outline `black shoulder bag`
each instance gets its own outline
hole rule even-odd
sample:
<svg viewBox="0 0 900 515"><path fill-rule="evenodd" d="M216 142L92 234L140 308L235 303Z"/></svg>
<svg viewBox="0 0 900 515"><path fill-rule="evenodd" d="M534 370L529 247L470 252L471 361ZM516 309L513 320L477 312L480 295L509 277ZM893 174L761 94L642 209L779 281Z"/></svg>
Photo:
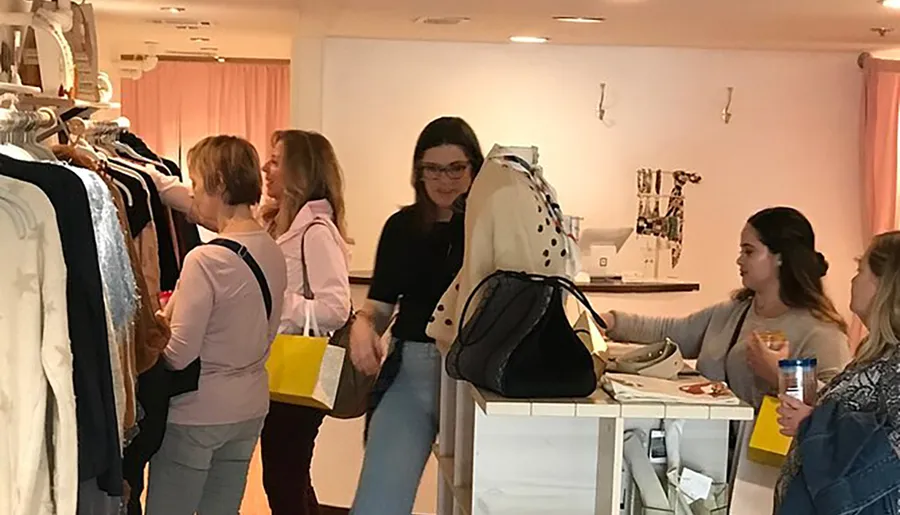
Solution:
<svg viewBox="0 0 900 515"><path fill-rule="evenodd" d="M493 273L481 281L466 300L459 323L461 327L447 357L446 368L449 375L510 398L586 397L597 389L597 379L591 354L568 321L564 305L564 291L572 294L590 313L601 328L607 328L605 323L576 285L566 278L500 270ZM477 294L483 290L483 294L471 318L466 322L466 315Z"/></svg>
<svg viewBox="0 0 900 515"><path fill-rule="evenodd" d="M265 276L261 268L245 246L233 240L219 238L206 243L210 245L214 245L224 247L234 252L246 263L255 277L260 287L264 302L267 320L271 319L272 311L272 296ZM198 390L201 371L201 362L199 358L189 364L185 369L178 371L172 371L170 376L169 393L171 397Z"/></svg>

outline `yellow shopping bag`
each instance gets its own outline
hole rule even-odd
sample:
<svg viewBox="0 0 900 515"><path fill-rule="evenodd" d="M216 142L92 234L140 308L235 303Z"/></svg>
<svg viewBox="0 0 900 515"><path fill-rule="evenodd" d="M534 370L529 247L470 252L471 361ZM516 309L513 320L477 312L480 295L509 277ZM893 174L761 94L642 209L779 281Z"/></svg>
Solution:
<svg viewBox="0 0 900 515"><path fill-rule="evenodd" d="M776 411L780 402L772 396L764 396L748 446L748 458L758 463L775 467L781 467L790 448L792 438L780 433L780 426L777 421L778 416Z"/></svg>
<svg viewBox="0 0 900 515"><path fill-rule="evenodd" d="M327 337L308 336L319 332L311 309L308 302L304 335L293 335L279 334L272 343L266 366L269 378L270 398L275 401L312 407L328 411L333 410L345 355L345 349L334 345L329 345Z"/></svg>
<svg viewBox="0 0 900 515"><path fill-rule="evenodd" d="M328 338L293 335L278 335L272 345L266 367L269 377L270 399L280 402L329 410L333 409L345 354L344 349L328 344Z"/></svg>

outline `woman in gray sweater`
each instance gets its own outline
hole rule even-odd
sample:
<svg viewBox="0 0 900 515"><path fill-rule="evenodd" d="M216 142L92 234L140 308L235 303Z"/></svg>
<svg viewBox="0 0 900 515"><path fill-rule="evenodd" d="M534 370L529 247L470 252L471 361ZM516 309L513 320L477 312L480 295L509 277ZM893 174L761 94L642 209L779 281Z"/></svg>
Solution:
<svg viewBox="0 0 900 515"><path fill-rule="evenodd" d="M737 261L744 287L729 300L682 318L662 318L642 316L613 311L604 315L610 338L619 342L652 343L668 337L678 344L686 359L697 359L697 370L709 379L726 381L738 397L757 408L766 393L778 393L778 360L789 358L816 358L818 362L817 375L821 385L826 383L846 366L850 359L846 324L824 291L822 280L828 269L827 260L815 249L815 237L811 224L798 210L786 207L774 207L759 212L751 216L741 233L740 255ZM762 334L780 332L788 343L771 343Z"/></svg>

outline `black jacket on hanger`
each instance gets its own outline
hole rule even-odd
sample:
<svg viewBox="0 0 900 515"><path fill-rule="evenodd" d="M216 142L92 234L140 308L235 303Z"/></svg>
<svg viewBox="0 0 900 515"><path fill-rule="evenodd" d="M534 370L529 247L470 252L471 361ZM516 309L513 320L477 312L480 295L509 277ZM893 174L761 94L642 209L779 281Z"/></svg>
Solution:
<svg viewBox="0 0 900 515"><path fill-rule="evenodd" d="M54 207L67 271L66 287L69 334L74 361L74 382L78 441L79 483L96 478L100 489L115 497L123 495L122 465L110 356L105 303L103 295L99 261L89 202L85 185L74 173L62 167L46 163L24 162L0 155L0 174L35 185L42 190Z"/></svg>
<svg viewBox="0 0 900 515"><path fill-rule="evenodd" d="M158 255L160 270L160 291L173 291L180 272L170 227L170 221L167 210L162 203L156 186L149 174L121 159L111 159L113 163L129 170L139 175L145 184L152 216L155 224L158 246Z"/></svg>
<svg viewBox="0 0 900 515"><path fill-rule="evenodd" d="M106 172L117 182L120 189L123 187L128 191L122 191L125 204L126 216L128 220L129 228L132 238L137 238L150 222L154 220L149 205L149 192L137 178L107 166Z"/></svg>

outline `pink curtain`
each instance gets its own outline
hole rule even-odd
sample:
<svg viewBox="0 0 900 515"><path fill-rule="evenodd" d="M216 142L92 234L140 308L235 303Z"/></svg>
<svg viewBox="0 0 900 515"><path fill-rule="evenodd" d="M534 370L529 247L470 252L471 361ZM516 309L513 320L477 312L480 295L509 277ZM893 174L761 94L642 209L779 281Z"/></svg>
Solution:
<svg viewBox="0 0 900 515"><path fill-rule="evenodd" d="M861 140L861 176L863 188L863 233L866 245L877 234L897 228L896 212L898 164L898 114L900 110L900 62L867 57L863 62L864 76ZM864 329L859 320L854 320L851 329L851 339L854 349L864 335Z"/></svg>
<svg viewBox="0 0 900 515"><path fill-rule="evenodd" d="M152 150L181 164L191 146L208 135L229 134L244 137L254 144L263 161L268 154L270 136L275 130L287 128L289 120L290 98L290 64L256 64L201 62L161 61L156 68L139 79L122 81L122 113L132 122L132 131L143 139Z"/></svg>

